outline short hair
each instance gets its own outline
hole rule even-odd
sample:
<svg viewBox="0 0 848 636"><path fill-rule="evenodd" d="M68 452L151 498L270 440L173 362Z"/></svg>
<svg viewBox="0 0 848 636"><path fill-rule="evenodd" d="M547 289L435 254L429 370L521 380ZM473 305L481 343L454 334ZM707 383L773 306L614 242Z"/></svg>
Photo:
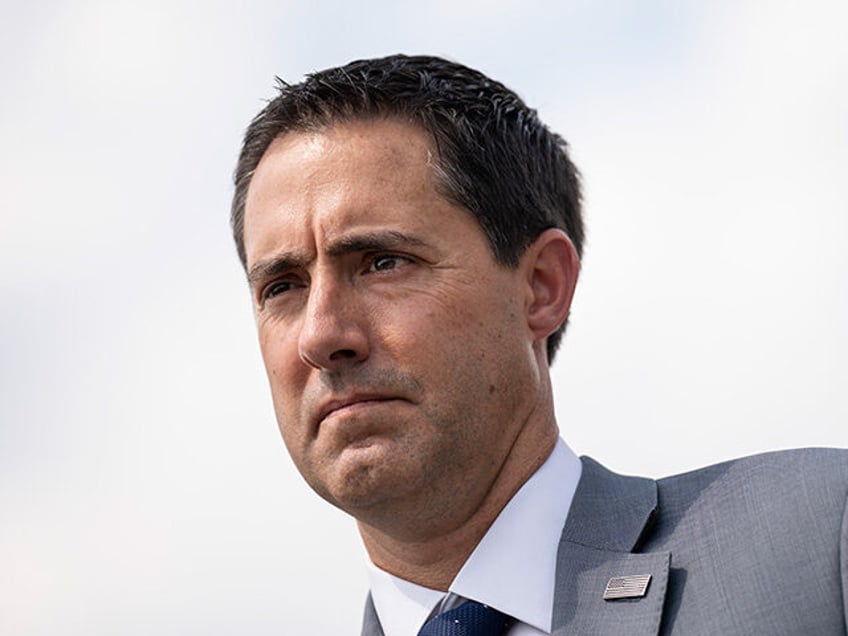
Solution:
<svg viewBox="0 0 848 636"><path fill-rule="evenodd" d="M475 217L487 239L496 262L514 268L529 245L548 228L561 228L568 236L581 256L584 237L579 173L569 157L565 140L547 128L517 94L476 70L437 57L394 55L382 58L361 60L308 75L302 83L292 85L278 79L278 93L249 124L234 174L235 189L231 211L231 224L240 260L247 267L243 237L246 194L255 170L273 140L289 132L318 130L345 121L375 118L396 118L419 126L432 137L435 157L434 168L437 187L443 196L468 210ZM565 323L547 338L548 362L553 360L565 327Z"/></svg>

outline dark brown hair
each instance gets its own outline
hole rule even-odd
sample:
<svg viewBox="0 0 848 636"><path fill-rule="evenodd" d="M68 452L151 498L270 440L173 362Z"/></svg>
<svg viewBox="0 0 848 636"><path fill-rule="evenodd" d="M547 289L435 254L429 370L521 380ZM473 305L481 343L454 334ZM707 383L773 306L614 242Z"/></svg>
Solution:
<svg viewBox="0 0 848 636"><path fill-rule="evenodd" d="M581 255L584 237L579 176L568 155L566 142L547 128L513 91L475 70L437 57L396 55L360 61L310 74L302 83L291 85L279 80L279 92L248 126L234 176L235 188L231 212L231 223L240 261L247 266L243 240L245 201L252 175L271 142L287 132L319 129L345 120L392 116L418 125L432 136L436 158L436 178L442 194L474 215L486 235L495 259L504 266L515 267L528 245L546 229L556 227L565 231ZM552 360L564 331L564 324L547 339L548 360Z"/></svg>

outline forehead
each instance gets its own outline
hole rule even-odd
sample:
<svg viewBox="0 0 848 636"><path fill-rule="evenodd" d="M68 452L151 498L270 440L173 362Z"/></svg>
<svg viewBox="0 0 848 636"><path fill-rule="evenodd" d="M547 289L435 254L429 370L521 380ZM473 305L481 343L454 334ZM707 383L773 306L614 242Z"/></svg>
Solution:
<svg viewBox="0 0 848 636"><path fill-rule="evenodd" d="M382 229L393 226L406 230L431 225L443 214L459 214L476 223L468 211L447 201L437 190L435 183L434 157L430 136L419 126L393 119L343 122L313 131L291 132L279 137L270 145L254 173L246 198L244 240L249 265L272 252L296 243L302 249L308 237L308 249L316 249L323 239L350 229Z"/></svg>

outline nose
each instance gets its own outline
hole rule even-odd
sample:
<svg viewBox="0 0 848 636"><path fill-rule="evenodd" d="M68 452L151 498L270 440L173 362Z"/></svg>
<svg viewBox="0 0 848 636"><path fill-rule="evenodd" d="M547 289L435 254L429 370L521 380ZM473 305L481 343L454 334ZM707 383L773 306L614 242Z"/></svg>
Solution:
<svg viewBox="0 0 848 636"><path fill-rule="evenodd" d="M300 332L298 345L300 358L306 364L319 370L336 371L367 359L369 352L369 346L365 322L368 316L361 309L354 293L343 285L313 280L308 297L303 324Z"/></svg>

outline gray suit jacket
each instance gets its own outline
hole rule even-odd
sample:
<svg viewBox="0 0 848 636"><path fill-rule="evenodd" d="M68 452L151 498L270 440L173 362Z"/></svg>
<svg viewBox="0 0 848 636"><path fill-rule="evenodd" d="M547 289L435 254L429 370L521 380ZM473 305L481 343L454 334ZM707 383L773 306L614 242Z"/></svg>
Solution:
<svg viewBox="0 0 848 636"><path fill-rule="evenodd" d="M657 481L614 474L589 458L582 458L583 471L559 544L553 619L553 634L653 636L657 634L820 635L845 634L848 599L848 450L807 449L757 455ZM603 601L603 593L610 577L652 574L646 596L636 599ZM384 636L369 596L366 604L362 636Z"/></svg>

